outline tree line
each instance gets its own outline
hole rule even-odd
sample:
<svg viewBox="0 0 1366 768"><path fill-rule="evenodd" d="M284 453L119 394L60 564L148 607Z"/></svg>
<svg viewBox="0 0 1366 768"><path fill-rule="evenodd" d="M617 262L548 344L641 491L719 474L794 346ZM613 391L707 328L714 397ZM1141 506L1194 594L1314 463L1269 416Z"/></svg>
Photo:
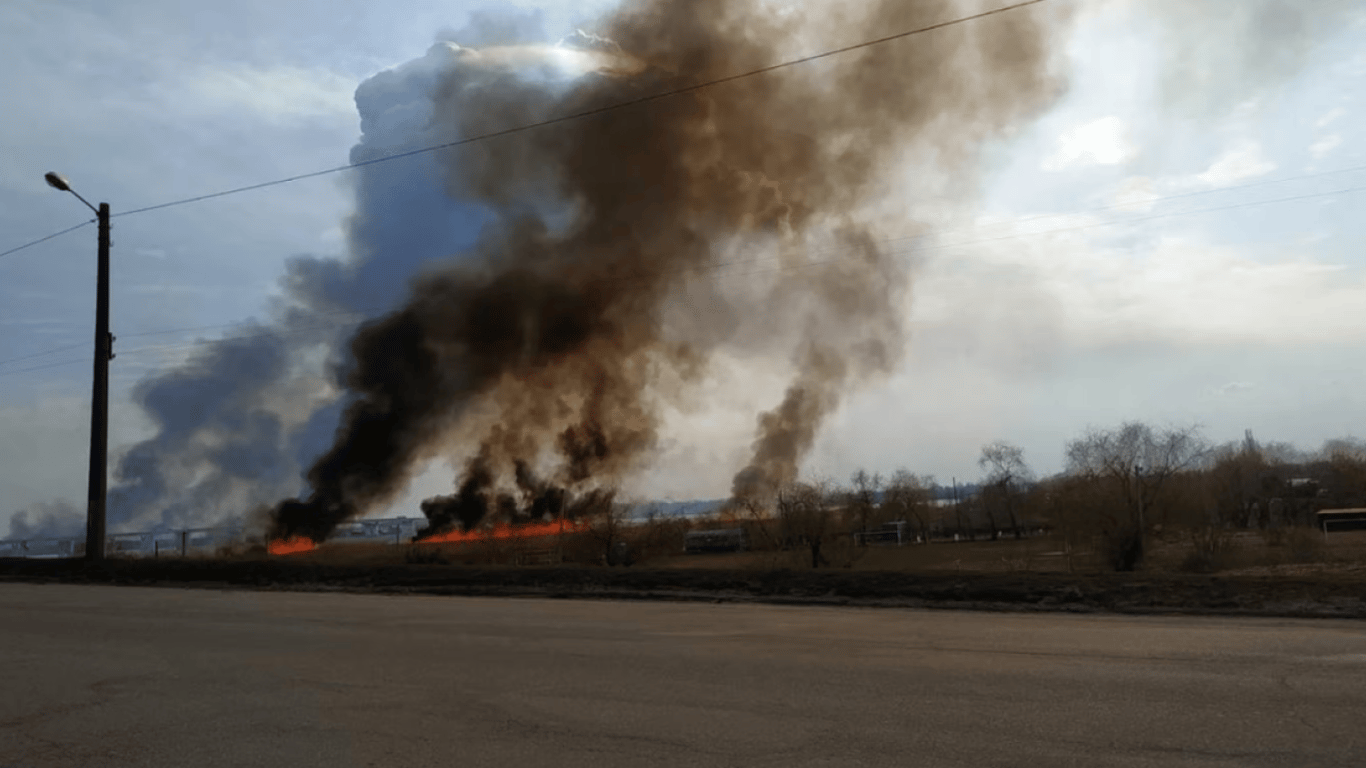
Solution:
<svg viewBox="0 0 1366 768"><path fill-rule="evenodd" d="M727 511L728 519L748 521L760 545L806 550L813 568L829 564L825 553L833 541L852 533L873 531L895 522L913 540L1018 538L1043 532L1061 537L1069 550L1075 546L1097 551L1114 570L1134 570L1142 564L1154 536L1189 536L1198 548L1215 546L1225 532L1241 529L1282 529L1311 525L1319 509L1366 506L1366 442L1350 438L1330 440L1318 451L1301 451L1286 443L1258 443L1249 432L1242 441L1211 445L1198 426L1167 427L1132 421L1108 428L1090 428L1065 444L1065 470L1051 477L1036 477L1019 446L1000 440L982 447L978 463L983 476L957 499L946 499L933 477L900 470L886 476L860 469L844 484L820 479L790 483L769 499L748 499Z"/></svg>

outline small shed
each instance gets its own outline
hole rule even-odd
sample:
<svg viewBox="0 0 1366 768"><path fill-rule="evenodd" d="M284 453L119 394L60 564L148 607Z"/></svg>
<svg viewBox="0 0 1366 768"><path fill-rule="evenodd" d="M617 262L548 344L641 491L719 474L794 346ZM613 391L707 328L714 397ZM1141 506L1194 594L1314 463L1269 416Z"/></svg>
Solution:
<svg viewBox="0 0 1366 768"><path fill-rule="evenodd" d="M1316 519L1319 527L1325 533L1355 530L1366 530L1366 508L1345 508L1343 509L1328 509L1317 512Z"/></svg>

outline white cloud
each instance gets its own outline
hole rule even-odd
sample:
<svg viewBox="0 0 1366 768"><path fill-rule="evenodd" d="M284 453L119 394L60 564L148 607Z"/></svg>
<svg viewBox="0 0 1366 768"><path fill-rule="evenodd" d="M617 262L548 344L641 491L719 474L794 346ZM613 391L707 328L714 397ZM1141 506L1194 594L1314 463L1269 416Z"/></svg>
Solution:
<svg viewBox="0 0 1366 768"><path fill-rule="evenodd" d="M1244 139L1236 142L1211 164L1207 170L1194 176L1193 180L1204 186L1213 187L1227 186L1242 181L1269 173L1277 168L1277 164L1265 157L1260 143L1250 139Z"/></svg>
<svg viewBox="0 0 1366 768"><path fill-rule="evenodd" d="M1325 127L1346 114L1346 110L1340 106L1329 111L1319 118L1315 123L1315 127L1320 129Z"/></svg>
<svg viewBox="0 0 1366 768"><path fill-rule="evenodd" d="M1203 172L1162 177L1132 176L1124 179L1109 196L1112 203L1131 211L1146 211L1152 208L1153 203L1166 196L1230 186L1270 173L1278 167L1275 162L1266 157L1259 142L1249 139L1241 139L1228 146Z"/></svg>
<svg viewBox="0 0 1366 768"><path fill-rule="evenodd" d="M207 112L246 111L259 118L282 120L327 117L349 119L355 114L353 98L356 82L325 69L288 67L257 67L245 65L219 65L188 71L180 81L171 85L178 93L167 96L180 103L181 108L191 112Z"/></svg>
<svg viewBox="0 0 1366 768"><path fill-rule="evenodd" d="M1342 136L1339 134L1331 134L1321 138L1310 145L1309 150L1314 159L1319 160L1324 158L1339 146L1342 142Z"/></svg>
<svg viewBox="0 0 1366 768"><path fill-rule="evenodd" d="M1148 176L1133 176L1124 179L1111 197L1114 204L1130 211L1146 211L1150 209L1155 201L1164 195L1159 189L1159 182Z"/></svg>
<svg viewBox="0 0 1366 768"><path fill-rule="evenodd" d="M1211 393L1217 396L1224 397L1232 396L1249 391L1255 388L1254 384L1244 381L1233 381L1214 388Z"/></svg>
<svg viewBox="0 0 1366 768"><path fill-rule="evenodd" d="M1092 165L1113 165L1127 162L1137 153L1137 147L1129 140L1127 127L1123 120L1116 116L1107 116L1069 129L1059 136L1055 152L1043 160L1041 168L1047 171L1060 171L1068 168Z"/></svg>
<svg viewBox="0 0 1366 768"><path fill-rule="evenodd" d="M8 516L30 506L56 498L83 499L89 432L89 399L53 396L23 405L0 405L0 433L9 438L0 442L0 487L4 487L4 496L0 500L0 536L5 536L9 526Z"/></svg>
<svg viewBox="0 0 1366 768"><path fill-rule="evenodd" d="M1016 237L945 250L942 257L929 260L918 277L916 314L919 321L956 324L1008 341L1024 332L1032 339L1025 344L1066 356L1057 346L1092 348L1143 343L1183 346L1210 344L1252 343L1270 346L1348 342L1366 337L1366 280L1344 265L1324 262L1301 245L1289 247L1271 260L1255 260L1237 247L1214 244L1195 237L1170 237L1128 248L1109 245L1126 234L1112 227ZM1001 317L1000 327L983 329L983 307L991 307L1004 295L1026 302ZM976 302L936 301L935 296L980 297ZM1026 219L1013 230L1025 236L1035 227Z"/></svg>

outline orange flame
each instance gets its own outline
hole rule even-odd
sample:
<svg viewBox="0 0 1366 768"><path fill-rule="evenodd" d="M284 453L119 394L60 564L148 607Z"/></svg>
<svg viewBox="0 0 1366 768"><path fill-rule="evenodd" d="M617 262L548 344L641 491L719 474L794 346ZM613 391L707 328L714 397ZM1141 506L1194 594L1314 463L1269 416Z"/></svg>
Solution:
<svg viewBox="0 0 1366 768"><path fill-rule="evenodd" d="M478 529L466 532L457 530L423 539L418 543L454 543L511 539L528 539L587 530L587 523L560 520L546 523L536 523L514 526L500 522L490 529ZM271 541L268 546L268 554L279 556L311 551L317 548L318 544L309 538L302 536L294 536L286 539Z"/></svg>
<svg viewBox="0 0 1366 768"><path fill-rule="evenodd" d="M272 555L285 555L310 551L316 548L316 543L307 537L301 536L294 536L289 538L270 542L268 546L268 552Z"/></svg>
<svg viewBox="0 0 1366 768"><path fill-rule="evenodd" d="M480 529L464 532L458 530L436 535L429 538L423 539L421 543L448 543L482 541L493 539L512 539L533 538L580 531L586 528L586 524L561 520L551 522L527 524L515 527L504 523L497 524L491 529Z"/></svg>

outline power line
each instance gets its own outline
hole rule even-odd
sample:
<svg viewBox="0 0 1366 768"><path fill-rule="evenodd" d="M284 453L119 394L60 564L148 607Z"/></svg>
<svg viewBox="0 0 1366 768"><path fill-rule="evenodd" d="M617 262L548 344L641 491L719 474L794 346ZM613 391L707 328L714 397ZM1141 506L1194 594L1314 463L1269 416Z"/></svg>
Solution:
<svg viewBox="0 0 1366 768"><path fill-rule="evenodd" d="M215 330L247 325L255 321L249 320L230 323L174 329L166 329L125 334L123 338L141 337L176 333ZM350 309L310 313L316 316L325 317L343 315L362 315L383 309L379 306L373 306Z"/></svg>
<svg viewBox="0 0 1366 768"><path fill-rule="evenodd" d="M348 320L329 324L272 330L227 337L211 340L215 343L244 339L259 338L272 335L289 335L308 331L342 327L348 324ZM119 338L124 339L198 331L218 330L248 325L248 322L239 322L174 329L167 329L121 334ZM1 361L1 366L73 349L86 347L89 343L80 343L51 349ZM197 345L199 341L184 341L167 344L146 346L117 352L124 355L162 349L191 348ZM380 311L384 307L370 307L353 310L343 310L314 313L320 317L325 317L341 315L364 315L371 312ZM1 376L22 371L0 371ZM44 366L37 368L23 370L37 370Z"/></svg>
<svg viewBox="0 0 1366 768"><path fill-rule="evenodd" d="M1007 6L834 49L723 77L531 123L468 137L444 143L303 174L115 213L115 217L128 216L284 184L418 155L425 154L534 130L668 98L820 60L856 50L886 43L1038 4L1046 0L1025 0Z"/></svg>
<svg viewBox="0 0 1366 768"><path fill-rule="evenodd" d="M524 132L697 91L702 89L820 60L863 48L869 47L1038 4L1046 0L1025 0L1017 3L992 10L882 37L728 76L528 124L512 127L431 146L302 174L114 213L111 217L123 217L242 193L442 150ZM74 227L46 236L0 253L1 258L75 230L94 221L90 220Z"/></svg>
<svg viewBox="0 0 1366 768"><path fill-rule="evenodd" d="M692 92L886 43L1038 4L1045 0L1026 0L1015 4L826 51L748 71L583 111L426 147L321 170L115 213L112 217L121 217L193 203L336 173L366 166L457 147L571 121ZM1148 202L1278 182L1296 178L1310 178L1362 169L1362 167L1276 180L1268 180L1214 190L1186 193L1141 202ZM83 223L24 244L0 253L1 258L75 230L94 222L90 220ZM1122 207L1122 204L1099 209Z"/></svg>
<svg viewBox="0 0 1366 768"><path fill-rule="evenodd" d="M1366 191L1366 185L1328 191L1210 207L1188 211L1171 212L1131 218L1086 223L1031 232L1022 232L975 240L914 246L907 249L890 251L888 256L903 256L925 251L949 249L1110 226L1138 223L1167 218L1217 212L1298 201ZM726 277L740 277L826 266L848 260L844 258L816 259L797 264L787 264L766 268L758 265L772 261L777 257L766 257L758 259L742 259L671 271L649 272L598 278L595 282L642 280L671 274L704 273L719 273L730 267L757 267L749 270L726 273ZM215 339L209 343L220 343L276 336L290 336L314 331L341 328L356 320L274 330ZM200 344L196 341L147 346L119 352L124 355L195 348ZM126 336L134 337L242 326L241 322L220 325L141 332ZM82 362L78 359L16 370L0 372L0 377ZM379 306L352 310L341 310L320 315L360 315L385 309ZM74 348L69 346L2 361L2 365ZM834 249L821 252L827 254L846 254L850 249ZM885 243L898 241L894 239L879 241Z"/></svg>
<svg viewBox="0 0 1366 768"><path fill-rule="evenodd" d="M436 145L313 172L121 212L113 216L124 216L221 197L473 143L583 118L627 107L655 101L897 40L1037 4L1045 0L1027 0L988 11L890 35L744 72L597 108ZM1136 204L1150 204L1181 198L1363 170L1366 165L1352 168L1266 180L1208 190L1202 190L1107 206L1066 214L1044 214L1002 223L1012 225L1034 220L1124 208ZM1137 221L1245 207L1353 192L1361 188L1349 189L1184 212L1163 214L1128 220ZM957 244L966 245L1037 234L1046 234L1126 222L1111 221ZM150 331L126 335L132 337L224 328L243 324L243 322L193 328ZM0 257L6 256L87 225L91 220L1 253ZM73 345L1 361L1 366L81 346ZM750 265L755 260L710 265L702 271L713 271L721 267ZM164 348L178 348L185 344L172 344L129 350L125 354ZM265 336L273 332L229 338L218 341ZM648 275L642 274L603 279L637 279ZM919 236L912 235L880 241L888 243ZM44 365L7 373L17 373L51 367ZM793 267L818 265L830 261L813 261ZM951 247L940 244L929 248Z"/></svg>
<svg viewBox="0 0 1366 768"><path fill-rule="evenodd" d="M18 252L76 230L95 222L95 219L91 219L71 227L34 240L0 253L0 258L5 257Z"/></svg>
<svg viewBox="0 0 1366 768"><path fill-rule="evenodd" d="M1078 215L1128 208L1138 205L1152 205L1173 200L1216 194L1262 186L1319 178L1362 171L1366 171L1365 165L1306 174L1300 174L1168 195L1113 204L1064 213L1047 213L1016 219L1001 223L1017 224L1036 220ZM75 230L94 222L93 219L1 253L0 258ZM243 323L232 323L202 327L154 331L127 335L132 336L219 329ZM893 242L920 236L920 234L888 238L880 242ZM362 163L355 166L344 166L317 173L329 173L366 164ZM1 366L25 358L16 358L0 362ZM284 183L290 180L308 177L301 176L266 184ZM387 157L365 163L379 162L394 157ZM50 350L36 355L40 355L60 350ZM252 188L241 188L234 191L244 191ZM232 190L221 194L230 194Z"/></svg>
<svg viewBox="0 0 1366 768"><path fill-rule="evenodd" d="M226 337L210 340L209 344L218 344L269 337L290 337L321 330L325 331L345 327L348 322L337 322L316 325L272 330ZM157 344L123 350L116 350L119 356L128 356L156 352L166 352L200 348L201 341L189 341L164 344ZM87 361L83 359L62 361L15 370L0 371L0 377L18 374ZM5 361L0 361L1 365L73 348L68 346ZM206 326L202 329L230 327L242 324L235 323L216 326ZM128 337L151 335L162 332L155 331L138 334L129 334Z"/></svg>
<svg viewBox="0 0 1366 768"><path fill-rule="evenodd" d="M0 365L5 365L32 359L60 352L89 346L88 342L83 343L68 345L26 355L2 361L0 361Z"/></svg>
<svg viewBox="0 0 1366 768"><path fill-rule="evenodd" d="M88 363L89 359L82 359L78 360L69 360L52 363L21 369L10 371L0 372L0 377L13 375L50 368L81 363Z"/></svg>

